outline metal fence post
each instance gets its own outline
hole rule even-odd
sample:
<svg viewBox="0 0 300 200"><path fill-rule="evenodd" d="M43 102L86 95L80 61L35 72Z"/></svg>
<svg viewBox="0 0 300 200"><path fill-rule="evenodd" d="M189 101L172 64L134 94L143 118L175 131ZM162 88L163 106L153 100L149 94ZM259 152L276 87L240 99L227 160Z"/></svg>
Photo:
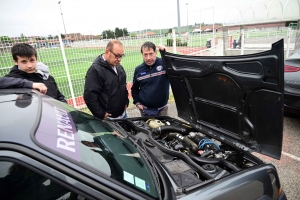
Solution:
<svg viewBox="0 0 300 200"><path fill-rule="evenodd" d="M287 35L287 46L285 58L288 58L289 56L290 42L290 40L291 28L288 28Z"/></svg>
<svg viewBox="0 0 300 200"><path fill-rule="evenodd" d="M244 45L245 41L244 34L244 29L242 29L241 32L241 42L240 46L241 50L241 55L244 55Z"/></svg>
<svg viewBox="0 0 300 200"><path fill-rule="evenodd" d="M75 102L75 97L72 84L69 71L68 65L64 49L64 43L62 41L61 34L59 30L58 33L58 34L60 45L61 50L63 58L64 63L67 76L68 82L70 89L72 100L74 107L77 108L76 101Z"/></svg>
<svg viewBox="0 0 300 200"><path fill-rule="evenodd" d="M173 45L173 53L176 54L176 36L175 29L172 29L172 33Z"/></svg>

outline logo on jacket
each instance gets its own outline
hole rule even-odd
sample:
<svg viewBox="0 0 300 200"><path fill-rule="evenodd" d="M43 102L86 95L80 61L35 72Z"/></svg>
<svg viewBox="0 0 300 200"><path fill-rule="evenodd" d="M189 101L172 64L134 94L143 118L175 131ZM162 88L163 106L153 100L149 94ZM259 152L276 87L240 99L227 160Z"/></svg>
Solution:
<svg viewBox="0 0 300 200"><path fill-rule="evenodd" d="M162 66L157 66L156 69L157 71L161 71L163 69Z"/></svg>
<svg viewBox="0 0 300 200"><path fill-rule="evenodd" d="M142 76L146 74L146 72L141 72L140 75Z"/></svg>

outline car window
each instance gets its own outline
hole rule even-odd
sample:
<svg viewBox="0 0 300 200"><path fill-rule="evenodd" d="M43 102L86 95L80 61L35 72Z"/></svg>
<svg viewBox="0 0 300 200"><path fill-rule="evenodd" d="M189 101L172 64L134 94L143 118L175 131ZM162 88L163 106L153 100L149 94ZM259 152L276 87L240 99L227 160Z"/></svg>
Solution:
<svg viewBox="0 0 300 200"><path fill-rule="evenodd" d="M106 122L66 105L62 104L52 104L52 102L44 102L43 107L43 111L39 127L36 132L35 137L39 142L50 149L54 154L65 155L65 159L71 159L81 163L83 167L88 166L86 169L94 168L99 172L133 188L141 191L157 199L158 195L154 178L146 160L140 154L138 150L131 141L115 130Z"/></svg>
<svg viewBox="0 0 300 200"><path fill-rule="evenodd" d="M154 181L149 168L145 161L131 141L115 130L108 124L88 115L85 113L78 111L72 111L70 114L76 127L79 141L80 141L80 154L81 160L85 163L107 175L119 181L144 192L154 197L158 197Z"/></svg>
<svg viewBox="0 0 300 200"><path fill-rule="evenodd" d="M81 200L85 198L73 192L71 192L67 189L59 184L35 172L28 168L16 163L4 161L0 161L0 199L23 199L38 200L43 199L54 200L58 200L69 199L67 200L78 199L79 196Z"/></svg>

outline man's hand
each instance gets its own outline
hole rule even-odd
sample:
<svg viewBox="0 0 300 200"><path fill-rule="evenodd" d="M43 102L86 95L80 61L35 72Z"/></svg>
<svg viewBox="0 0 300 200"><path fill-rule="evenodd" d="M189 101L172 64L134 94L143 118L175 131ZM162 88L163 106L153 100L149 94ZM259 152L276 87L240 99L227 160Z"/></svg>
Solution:
<svg viewBox="0 0 300 200"><path fill-rule="evenodd" d="M47 90L47 87L42 83L33 83L32 86L33 89L36 89L40 91L41 93L46 94Z"/></svg>
<svg viewBox="0 0 300 200"><path fill-rule="evenodd" d="M143 106L140 104L137 105L137 106L139 110L143 110Z"/></svg>
<svg viewBox="0 0 300 200"><path fill-rule="evenodd" d="M105 113L104 118L102 119L104 119L111 116L111 114L107 113Z"/></svg>
<svg viewBox="0 0 300 200"><path fill-rule="evenodd" d="M159 50L160 51L164 51L166 49L164 45L159 45L157 46Z"/></svg>

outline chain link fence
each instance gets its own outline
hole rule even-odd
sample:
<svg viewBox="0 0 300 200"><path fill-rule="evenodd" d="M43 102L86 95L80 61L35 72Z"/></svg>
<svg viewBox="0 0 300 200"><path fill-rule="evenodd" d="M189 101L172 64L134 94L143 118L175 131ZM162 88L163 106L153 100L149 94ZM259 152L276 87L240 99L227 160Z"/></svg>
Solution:
<svg viewBox="0 0 300 200"><path fill-rule="evenodd" d="M209 32L205 33L192 33L179 37L174 35L168 34L140 37L130 37L118 38L123 43L126 55L121 62L127 74L128 90L130 91L134 71L135 67L143 62L140 50L141 45L146 41L151 41L157 45L161 44L166 46L167 51L173 52L179 54L197 56L217 56L236 55L252 53L263 51L271 48L271 44L283 38L285 42L285 57L289 56L297 49L299 49L300 37L299 31L282 28L274 30L263 30L230 31L226 33L219 31L216 33ZM69 104L80 108L85 106L82 96L83 95L85 75L87 71L97 56L103 53L109 40L105 39L103 40L94 38L76 36L68 39L55 38L42 40L37 40L37 37L30 37L19 39L10 38L6 41L2 41L0 45L0 77L7 75L13 65L12 57L10 51L11 47L16 43L25 42L35 47L38 54L38 61L42 62L48 66L51 74L55 79L61 92L66 96ZM170 44L170 39L176 41ZM234 47L234 39L236 43Z"/></svg>

